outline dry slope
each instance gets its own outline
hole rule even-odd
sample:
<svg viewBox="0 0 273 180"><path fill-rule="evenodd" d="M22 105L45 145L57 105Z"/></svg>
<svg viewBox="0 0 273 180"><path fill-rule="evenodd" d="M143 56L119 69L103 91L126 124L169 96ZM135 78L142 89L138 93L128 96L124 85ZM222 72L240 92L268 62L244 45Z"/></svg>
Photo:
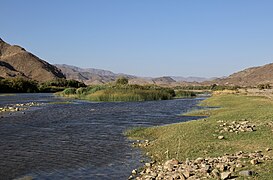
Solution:
<svg viewBox="0 0 273 180"><path fill-rule="evenodd" d="M23 48L19 46L15 45L11 45L5 42L0 38L0 77L4 78L8 78L21 77L34 80L41 82L43 82L58 78L66 78L63 74L59 69L34 55Z"/></svg>
<svg viewBox="0 0 273 180"><path fill-rule="evenodd" d="M217 83L223 85L230 85L249 86L256 86L260 84L264 84L268 83L272 85L273 85L273 63L262 66L249 68L239 72L233 74L226 78L214 80L214 81L211 82Z"/></svg>

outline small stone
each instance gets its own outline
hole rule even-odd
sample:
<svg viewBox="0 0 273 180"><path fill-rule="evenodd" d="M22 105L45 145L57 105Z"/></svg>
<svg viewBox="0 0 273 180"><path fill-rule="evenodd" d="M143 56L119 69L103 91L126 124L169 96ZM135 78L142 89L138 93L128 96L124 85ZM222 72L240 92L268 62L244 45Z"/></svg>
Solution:
<svg viewBox="0 0 273 180"><path fill-rule="evenodd" d="M237 168L240 168L245 167L243 165L239 163L239 164L236 165Z"/></svg>
<svg viewBox="0 0 273 180"><path fill-rule="evenodd" d="M233 166L230 167L230 172L235 172L235 167Z"/></svg>
<svg viewBox="0 0 273 180"><path fill-rule="evenodd" d="M224 136L218 136L219 141L220 140L224 139Z"/></svg>
<svg viewBox="0 0 273 180"><path fill-rule="evenodd" d="M150 173L151 171L150 167L149 169L148 167L145 171L146 174Z"/></svg>
<svg viewBox="0 0 273 180"><path fill-rule="evenodd" d="M220 173L218 169L213 169L211 173L214 177L218 179L220 177Z"/></svg>
<svg viewBox="0 0 273 180"><path fill-rule="evenodd" d="M271 148L266 148L267 153L268 152L272 150Z"/></svg>
<svg viewBox="0 0 273 180"><path fill-rule="evenodd" d="M225 172L221 173L221 179L224 180L228 179L230 177L231 173L229 172Z"/></svg>
<svg viewBox="0 0 273 180"><path fill-rule="evenodd" d="M250 176L255 175L255 172L248 170L243 170L245 171L240 171L239 174L241 176Z"/></svg>
<svg viewBox="0 0 273 180"><path fill-rule="evenodd" d="M137 169L133 169L135 170L132 170L132 174L137 174Z"/></svg>
<svg viewBox="0 0 273 180"><path fill-rule="evenodd" d="M179 161L175 159L173 159L166 161L164 164L164 169L168 169L170 171L173 167L178 165L179 163Z"/></svg>
<svg viewBox="0 0 273 180"><path fill-rule="evenodd" d="M147 167L151 167L151 163L145 163L146 168Z"/></svg>
<svg viewBox="0 0 273 180"><path fill-rule="evenodd" d="M184 177L189 178L191 174L190 175L190 171L187 170L183 172Z"/></svg>
<svg viewBox="0 0 273 180"><path fill-rule="evenodd" d="M149 173L152 175L150 176L157 177L158 174L154 172Z"/></svg>
<svg viewBox="0 0 273 180"><path fill-rule="evenodd" d="M257 159L253 159L249 162L253 165L255 165L259 163Z"/></svg>

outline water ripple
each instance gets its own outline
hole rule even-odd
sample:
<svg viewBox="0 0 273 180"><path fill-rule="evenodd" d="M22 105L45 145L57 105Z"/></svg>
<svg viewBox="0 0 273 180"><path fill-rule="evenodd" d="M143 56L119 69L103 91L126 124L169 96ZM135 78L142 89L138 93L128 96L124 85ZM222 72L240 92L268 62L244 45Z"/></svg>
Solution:
<svg viewBox="0 0 273 180"><path fill-rule="evenodd" d="M201 99L187 99L185 100L158 101L142 102L98 103L93 103L81 101L75 101L71 104L48 104L39 109L29 110L24 114L20 113L16 113L11 115L5 115L0 120L0 175L1 179L11 179L29 175L37 179L127 179L132 169L141 166L139 160L144 158L139 151L130 147L129 140L123 136L123 131L129 127L140 126L148 126L161 125L186 121L194 118L192 117L177 116L194 108ZM55 97L50 94L22 94L8 97L0 96L0 105L20 103L33 101L45 102L66 101Z"/></svg>

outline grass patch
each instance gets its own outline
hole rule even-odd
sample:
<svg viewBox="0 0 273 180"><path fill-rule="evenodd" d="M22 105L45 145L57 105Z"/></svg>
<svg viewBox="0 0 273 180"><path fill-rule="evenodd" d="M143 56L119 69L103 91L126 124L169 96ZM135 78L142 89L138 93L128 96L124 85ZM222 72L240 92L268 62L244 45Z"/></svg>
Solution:
<svg viewBox="0 0 273 180"><path fill-rule="evenodd" d="M214 157L221 156L227 153L231 154L239 151L252 152L259 150L263 150L264 154L273 157L273 151L265 152L265 148L273 148L273 129L267 124L273 122L273 102L269 99L262 97L251 97L240 95L222 95L218 96L214 96L202 102L201 105L206 106L222 107L220 108L196 112L190 115L207 115L211 116L204 120L200 120L149 128L141 128L130 130L126 133L130 138L143 140L146 139L152 141L151 145L144 147L145 151L149 152L156 161L164 161L170 158L176 158L183 162L186 158L193 159L200 157ZM219 134L219 120L229 123L242 120L242 119L246 119L251 123L257 125L257 130L253 132L240 132L239 134L226 132ZM273 179L273 165L272 161L267 161L257 166L250 165L246 167L259 173L258 179ZM217 137L222 134L226 139L220 141Z"/></svg>
<svg viewBox="0 0 273 180"><path fill-rule="evenodd" d="M62 95L61 96L73 98L94 101L105 101L103 102L110 101L142 101L163 100L167 100L172 99L175 95L175 93L173 89L169 88L165 88L157 86L144 86L124 84L119 84L117 85L101 85L91 86L84 88L82 87L77 89L75 88L69 88L65 89L62 93L58 93L58 95Z"/></svg>

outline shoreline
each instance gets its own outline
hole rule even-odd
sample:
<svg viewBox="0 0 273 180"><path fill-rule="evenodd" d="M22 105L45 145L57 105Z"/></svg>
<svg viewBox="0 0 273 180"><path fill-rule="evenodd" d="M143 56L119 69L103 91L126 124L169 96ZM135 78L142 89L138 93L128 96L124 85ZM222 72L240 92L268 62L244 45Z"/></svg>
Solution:
<svg viewBox="0 0 273 180"><path fill-rule="evenodd" d="M273 122L269 117L273 116L268 108L273 109L273 103L270 99L262 97L253 97L235 94L223 94L209 98L200 103L204 106L216 106L221 108L197 111L190 113L186 115L210 115L207 118L194 121L168 125L161 127L154 127L129 130L127 133L128 138L135 140L145 140L143 145L138 146L152 159L152 162L146 164L139 169L133 170L129 179L160 179L168 177L175 179L190 179L207 178L224 179L249 177L253 177L261 179L273 178L273 164L272 159L273 155L272 151L273 143L270 139L272 136L273 126ZM226 158L228 156L233 156L237 161L231 161ZM218 158L219 163L208 163L208 161L214 161L214 158ZM245 155L243 159L237 154L241 154ZM272 123L272 130L267 123ZM166 168L165 166L172 166L172 168ZM225 168L219 166L224 164ZM261 106L265 107L257 110ZM265 103L270 106L264 106ZM256 146L251 145L256 143Z"/></svg>

